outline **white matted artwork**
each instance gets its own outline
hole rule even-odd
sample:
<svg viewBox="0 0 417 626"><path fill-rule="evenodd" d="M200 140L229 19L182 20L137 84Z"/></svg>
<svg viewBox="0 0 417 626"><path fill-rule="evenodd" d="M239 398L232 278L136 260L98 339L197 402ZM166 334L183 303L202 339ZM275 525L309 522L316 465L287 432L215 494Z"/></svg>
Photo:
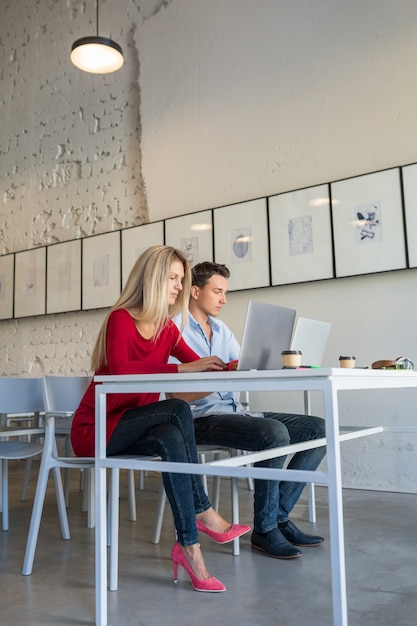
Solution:
<svg viewBox="0 0 417 626"><path fill-rule="evenodd" d="M14 276L14 254L9 254L0 257L0 319L4 320L13 318L13 298Z"/></svg>
<svg viewBox="0 0 417 626"><path fill-rule="evenodd" d="M120 230L110 233L89 237L82 240L82 310L112 306L120 295L121 285L120 237Z"/></svg>
<svg viewBox="0 0 417 626"><path fill-rule="evenodd" d="M407 165L402 168L404 199L406 228L406 235L408 250L409 267L413 268L417 266L417 164Z"/></svg>
<svg viewBox="0 0 417 626"><path fill-rule="evenodd" d="M402 200L399 167L382 171L331 183L331 195L336 273L336 277L364 274L406 268L406 262Z"/></svg>
<svg viewBox="0 0 417 626"><path fill-rule="evenodd" d="M122 230L122 284L124 285L133 266L139 256L148 248L155 245L164 245L164 221L159 221Z"/></svg>
<svg viewBox="0 0 417 626"><path fill-rule="evenodd" d="M17 253L15 255L15 280L14 303L14 317L18 318L45 314L46 284L46 248L43 247Z"/></svg>
<svg viewBox="0 0 417 626"><path fill-rule="evenodd" d="M213 222L211 209L165 220L165 243L176 248L181 250L187 257L192 267L198 263L205 261L213 261Z"/></svg>
<svg viewBox="0 0 417 626"><path fill-rule="evenodd" d="M278 285L332 278L334 274L333 269L333 254L330 212L330 203L329 186L327 184L272 196L268 200L268 207L270 234L270 245L272 285Z"/></svg>
<svg viewBox="0 0 417 626"><path fill-rule="evenodd" d="M214 233L214 246L215 262L224 264L229 268L231 275L228 282L230 291L270 286L269 267L267 208L266 197L246 202L214 209L213 213Z"/></svg>
<svg viewBox="0 0 417 626"><path fill-rule="evenodd" d="M76 311L81 309L81 239L51 245L47 247L47 263L46 314L72 311Z"/></svg>

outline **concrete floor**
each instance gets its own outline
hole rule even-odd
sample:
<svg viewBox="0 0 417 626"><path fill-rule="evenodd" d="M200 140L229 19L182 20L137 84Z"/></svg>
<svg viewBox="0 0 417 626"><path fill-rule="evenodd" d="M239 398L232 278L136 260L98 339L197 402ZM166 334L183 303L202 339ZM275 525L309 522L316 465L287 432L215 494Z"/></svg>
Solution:
<svg viewBox="0 0 417 626"><path fill-rule="evenodd" d="M303 557L290 561L275 560L250 550L250 534L241 539L241 556L233 558L230 546L214 544L206 535L200 538L209 570L226 584L227 592L223 594L195 593L181 568L178 585L173 585L170 551L173 541L173 528L168 506L160 545L150 544L159 480L159 475L151 474L146 478L145 491L137 491L138 519L135 523L128 521L125 476L122 476L120 542L120 568L119 591L109 593L109 626L124 626L157 624L163 626L204 626L237 624L244 626L331 626L333 622L330 571L330 543L304 550ZM18 462L10 466L10 531L0 533L1 625L77 626L94 624L94 531L86 528L86 514L81 512L77 472L72 480L69 513L71 541L61 540L53 487L50 487L42 521L33 574L27 578L20 575L34 488L35 474L27 502L19 501L23 477L23 462ZM344 490L344 499L349 619L349 626L414 626L417 622L417 554L416 545L417 503L415 495L353 490ZM302 497L291 518L302 528L328 537L327 489L317 488L317 523L313 528L308 522L307 499ZM241 522L252 523L252 496L243 480L239 488ZM229 481L222 480L221 514L229 516Z"/></svg>

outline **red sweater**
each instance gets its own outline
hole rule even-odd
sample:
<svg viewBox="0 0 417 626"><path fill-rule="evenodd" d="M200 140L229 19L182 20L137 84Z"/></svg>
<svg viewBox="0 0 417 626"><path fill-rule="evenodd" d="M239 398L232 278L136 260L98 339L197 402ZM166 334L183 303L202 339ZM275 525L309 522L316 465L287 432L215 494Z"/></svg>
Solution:
<svg viewBox="0 0 417 626"><path fill-rule="evenodd" d="M108 365L100 368L95 374L99 375L144 374L178 372L178 365L167 363L170 354L182 362L189 362L199 359L198 355L188 346L182 338L178 341L179 333L178 329L174 323L170 321L156 341L144 339L137 330L133 319L127 309L120 309L113 312L109 317L107 329L107 355ZM95 456L95 384L94 379L89 386L74 416L71 432L71 440L74 451L77 456ZM107 414L106 437L107 444L121 417L127 410L148 404L159 400L159 393L142 393L140 394L112 394L107 396Z"/></svg>

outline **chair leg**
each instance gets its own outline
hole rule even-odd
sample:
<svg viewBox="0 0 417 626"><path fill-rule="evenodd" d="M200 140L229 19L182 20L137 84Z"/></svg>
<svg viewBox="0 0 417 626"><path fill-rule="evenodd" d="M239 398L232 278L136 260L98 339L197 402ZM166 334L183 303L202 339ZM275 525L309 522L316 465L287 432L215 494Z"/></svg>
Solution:
<svg viewBox="0 0 417 626"><path fill-rule="evenodd" d="M251 491L255 490L254 489L254 482L253 478L248 477L247 480L248 489ZM236 451L236 454L242 455L246 455L250 452L245 450L244 450L243 450Z"/></svg>
<svg viewBox="0 0 417 626"><path fill-rule="evenodd" d="M64 491L66 507L70 506L69 505L70 478L70 468L64 468ZM70 438L68 435L65 439L65 456L69 457L71 454L71 447Z"/></svg>
<svg viewBox="0 0 417 626"><path fill-rule="evenodd" d="M214 476L213 479L213 491L212 504L213 508L217 511L219 510L220 492L220 485L221 477L219 476ZM214 459L215 457L215 460L219 459L220 455L219 453L216 453Z"/></svg>
<svg viewBox="0 0 417 626"><path fill-rule="evenodd" d="M232 511L232 523L239 523L239 512L238 489L238 479L235 477L231 477L231 489ZM240 553L240 542L239 538L233 539L233 547L232 551L234 556L238 556Z"/></svg>
<svg viewBox="0 0 417 626"><path fill-rule="evenodd" d="M217 511L219 510L220 492L220 476L214 476L213 479L213 489L212 504L213 508Z"/></svg>
<svg viewBox="0 0 417 626"><path fill-rule="evenodd" d="M146 471L144 470L140 470L139 475L139 490L143 491L145 488L145 481Z"/></svg>
<svg viewBox="0 0 417 626"><path fill-rule="evenodd" d="M2 459L2 513L2 526L4 532L9 530L8 491L8 459Z"/></svg>
<svg viewBox="0 0 417 626"><path fill-rule="evenodd" d="M85 469L80 470L80 488L82 491L82 504L81 508L82 512L88 512L89 502L89 476L88 474L89 470L84 468Z"/></svg>
<svg viewBox="0 0 417 626"><path fill-rule="evenodd" d="M309 510L309 519L310 523L316 523L316 514L315 493L315 484L313 483L308 483L308 488Z"/></svg>
<svg viewBox="0 0 417 626"><path fill-rule="evenodd" d="M206 475L202 475L201 478L203 485L203 487L207 495L208 495L208 490L207 477ZM199 452L199 459L200 463L204 464L206 461L206 456L204 452Z"/></svg>
<svg viewBox="0 0 417 626"><path fill-rule="evenodd" d="M129 513L129 517L130 521L137 521L136 509L136 505L135 482L135 475L134 470L127 470L128 488L128 495Z"/></svg>
<svg viewBox="0 0 417 626"><path fill-rule="evenodd" d="M26 460L26 462L25 475L23 488L22 490L21 501L25 501L27 497L28 486L29 484L30 476L32 465L32 458L30 458Z"/></svg>
<svg viewBox="0 0 417 626"><path fill-rule="evenodd" d="M62 536L64 540L70 539L70 534L68 521L66 509L66 505L61 473L59 467L52 467L52 470L55 486L56 495L58 511L60 521ZM43 501L42 504L43 507Z"/></svg>
<svg viewBox="0 0 417 626"><path fill-rule="evenodd" d="M112 496L111 491L112 487L111 482L107 481L107 473L106 471L107 491L107 500L106 519L107 523L106 524L106 544L109 548L111 544L110 527L111 529L111 498Z"/></svg>
<svg viewBox="0 0 417 626"><path fill-rule="evenodd" d="M26 547L22 572L23 575L30 575L33 569L33 565L43 507L44 503L50 467L44 459L43 455L37 483ZM60 519L62 535L65 540L70 538L61 474L58 467L52 468L54 476L59 515Z"/></svg>
<svg viewBox="0 0 417 626"><path fill-rule="evenodd" d="M119 524L119 483L120 473L118 468L114 468L111 470L110 483L110 504L109 502L110 510L110 562L109 566L110 572L110 582L109 587L110 591L116 591L118 587L118 546Z"/></svg>
<svg viewBox="0 0 417 626"><path fill-rule="evenodd" d="M95 526L95 472L93 467L84 470L85 474L85 488L87 503L87 528L94 528ZM84 500L84 493L83 498Z"/></svg>
<svg viewBox="0 0 417 626"><path fill-rule="evenodd" d="M151 542L154 544L159 544L160 539L165 507L167 498L163 483L161 480L160 490L159 490L157 506L153 534Z"/></svg>
<svg viewBox="0 0 417 626"><path fill-rule="evenodd" d="M64 468L64 481L63 485L66 508L67 507L69 506L69 501L70 481L70 472L69 468Z"/></svg>

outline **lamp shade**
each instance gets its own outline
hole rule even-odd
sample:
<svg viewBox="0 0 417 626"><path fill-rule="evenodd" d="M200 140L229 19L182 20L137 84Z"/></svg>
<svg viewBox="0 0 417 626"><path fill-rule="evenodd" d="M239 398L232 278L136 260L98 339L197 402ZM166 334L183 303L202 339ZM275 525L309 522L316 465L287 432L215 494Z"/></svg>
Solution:
<svg viewBox="0 0 417 626"><path fill-rule="evenodd" d="M90 36L79 39L73 43L70 56L72 63L78 68L84 71L97 74L111 73L121 68L124 62L122 49L117 43L110 39L104 37L98 36Z"/></svg>

